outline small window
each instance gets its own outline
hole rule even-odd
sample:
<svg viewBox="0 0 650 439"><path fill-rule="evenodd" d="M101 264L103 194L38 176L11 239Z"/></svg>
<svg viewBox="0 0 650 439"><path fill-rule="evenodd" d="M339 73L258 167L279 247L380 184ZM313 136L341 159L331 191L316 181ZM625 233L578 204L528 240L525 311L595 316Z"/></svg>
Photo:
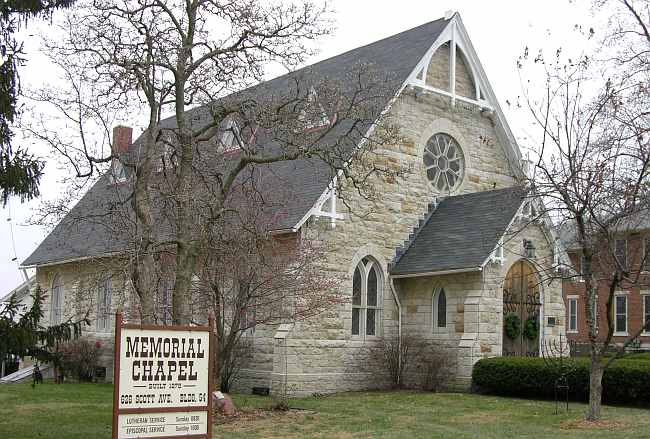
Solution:
<svg viewBox="0 0 650 439"><path fill-rule="evenodd" d="M623 334L627 333L627 295L616 295L615 298L615 333Z"/></svg>
<svg viewBox="0 0 650 439"><path fill-rule="evenodd" d="M493 252L491 257L492 261L493 261L502 265L505 259L504 256L503 239L501 238L498 242L496 247Z"/></svg>
<svg viewBox="0 0 650 439"><path fill-rule="evenodd" d="M161 172L175 168L178 164L178 156L174 147L170 143L165 143L163 149L162 153L158 159L157 168L157 172Z"/></svg>
<svg viewBox="0 0 650 439"><path fill-rule="evenodd" d="M577 325L577 298L569 298L568 301L569 308L568 311L569 316L568 319L568 332L578 332Z"/></svg>
<svg viewBox="0 0 650 439"><path fill-rule="evenodd" d="M650 333L650 291L642 295L643 311L643 320L642 325L644 325L643 333L646 334Z"/></svg>
<svg viewBox="0 0 650 439"><path fill-rule="evenodd" d="M98 302L96 326L97 331L105 331L110 330L111 311L112 289L111 280L108 275L99 281L98 286Z"/></svg>
<svg viewBox="0 0 650 439"><path fill-rule="evenodd" d="M51 305L51 309L50 318L52 324L58 324L61 322L61 318L63 294L63 289L60 276L56 274L52 283Z"/></svg>
<svg viewBox="0 0 650 439"><path fill-rule="evenodd" d="M302 104L298 115L298 119L303 125L304 129L307 130L317 129L329 126L331 123L326 111L319 101L318 96L313 86L310 90L306 100Z"/></svg>
<svg viewBox="0 0 650 439"><path fill-rule="evenodd" d="M381 269L378 263L369 258L365 258L356 266L353 276L352 303L352 323L351 334L357 336L361 335L370 336L374 336L379 335L381 316L382 292Z"/></svg>
<svg viewBox="0 0 650 439"><path fill-rule="evenodd" d="M162 278L158 282L158 290L154 302L154 310L156 322L161 325L171 325L173 322L173 312L172 314L173 306L172 299L174 287L174 282L171 280Z"/></svg>
<svg viewBox="0 0 650 439"><path fill-rule="evenodd" d="M447 297L444 288L439 288L434 291L433 298L433 325L434 331L444 329L446 329L447 325Z"/></svg>
<svg viewBox="0 0 650 439"><path fill-rule="evenodd" d="M615 242L615 255L621 266L624 270L627 266L627 241L624 239L617 239Z"/></svg>
<svg viewBox="0 0 650 439"><path fill-rule="evenodd" d="M650 271L650 237L645 237L643 241L643 249L641 265L642 267L642 271Z"/></svg>
<svg viewBox="0 0 650 439"><path fill-rule="evenodd" d="M245 309L241 310L240 317L239 327L243 335L248 336L253 336L255 332L256 322L256 308L253 303L248 303Z"/></svg>
<svg viewBox="0 0 650 439"><path fill-rule="evenodd" d="M116 184L124 182L127 180L127 173L125 167L120 160L114 159L112 162L110 172L110 179L113 184Z"/></svg>
<svg viewBox="0 0 650 439"><path fill-rule="evenodd" d="M239 125L235 119L229 116L222 124L222 130L219 140L224 152L227 152L237 150L241 148L241 134L240 130Z"/></svg>
<svg viewBox="0 0 650 439"><path fill-rule="evenodd" d="M581 255L580 260L580 275L584 277L585 276L588 274L587 271L587 260L585 256L583 255Z"/></svg>

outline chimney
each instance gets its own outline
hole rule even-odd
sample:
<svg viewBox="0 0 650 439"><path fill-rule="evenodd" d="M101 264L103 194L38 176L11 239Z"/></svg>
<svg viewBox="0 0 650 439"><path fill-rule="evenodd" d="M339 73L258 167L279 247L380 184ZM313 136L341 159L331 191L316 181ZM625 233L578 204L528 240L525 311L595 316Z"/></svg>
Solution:
<svg viewBox="0 0 650 439"><path fill-rule="evenodd" d="M132 144L132 137L133 129L130 127L118 125L113 128L113 132L112 153L116 155L124 153L128 151L128 147Z"/></svg>

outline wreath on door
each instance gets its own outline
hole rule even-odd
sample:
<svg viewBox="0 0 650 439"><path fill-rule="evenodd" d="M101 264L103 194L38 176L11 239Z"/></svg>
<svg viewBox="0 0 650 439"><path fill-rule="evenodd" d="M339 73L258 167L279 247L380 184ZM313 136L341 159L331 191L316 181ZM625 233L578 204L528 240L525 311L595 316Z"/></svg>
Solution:
<svg viewBox="0 0 650 439"><path fill-rule="evenodd" d="M505 316L504 322L504 328L506 336L511 339L515 339L519 336L521 329L521 319L516 313L510 313Z"/></svg>
<svg viewBox="0 0 650 439"><path fill-rule="evenodd" d="M531 315L526 321L524 325L523 335L530 340L536 340L538 336L539 332L539 327L538 320L536 315Z"/></svg>

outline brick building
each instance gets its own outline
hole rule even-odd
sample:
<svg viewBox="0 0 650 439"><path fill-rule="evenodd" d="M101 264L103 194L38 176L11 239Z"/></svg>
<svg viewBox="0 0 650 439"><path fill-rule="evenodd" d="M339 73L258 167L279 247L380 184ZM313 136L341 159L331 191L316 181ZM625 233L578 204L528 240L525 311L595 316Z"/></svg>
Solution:
<svg viewBox="0 0 650 439"><path fill-rule="evenodd" d="M640 331L646 321L650 320L650 259L648 255L650 248L650 225L646 214L642 218L632 221L634 226L627 226L625 231L620 233L611 240L609 246L604 239L602 246L596 254L596 268L593 270L598 281L597 304L598 338L602 341L607 335L607 302L611 269L611 258L614 254L629 271L628 277L632 280L624 281L614 294L614 307L613 318L614 330L613 343L622 344ZM583 259L577 246L572 243L572 233L562 234L568 254L576 274L564 280L562 285L566 311L566 330L568 339L582 350L589 340L586 318L586 292L584 282L581 276ZM631 347L650 351L650 331L642 331Z"/></svg>

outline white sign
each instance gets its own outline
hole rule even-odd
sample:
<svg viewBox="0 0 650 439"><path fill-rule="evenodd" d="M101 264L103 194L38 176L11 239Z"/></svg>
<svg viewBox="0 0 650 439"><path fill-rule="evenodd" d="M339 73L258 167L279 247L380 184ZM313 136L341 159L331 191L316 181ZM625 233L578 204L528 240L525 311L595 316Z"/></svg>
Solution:
<svg viewBox="0 0 650 439"><path fill-rule="evenodd" d="M207 427L208 417L205 411L186 412L178 411L180 412L136 414L120 414L118 419L119 438L129 439L145 437L150 438L176 436L207 434Z"/></svg>
<svg viewBox="0 0 650 439"><path fill-rule="evenodd" d="M209 390L209 331L184 331L160 329L144 329L122 328L120 345L119 396L118 409L182 407L196 407L207 406L210 397Z"/></svg>

